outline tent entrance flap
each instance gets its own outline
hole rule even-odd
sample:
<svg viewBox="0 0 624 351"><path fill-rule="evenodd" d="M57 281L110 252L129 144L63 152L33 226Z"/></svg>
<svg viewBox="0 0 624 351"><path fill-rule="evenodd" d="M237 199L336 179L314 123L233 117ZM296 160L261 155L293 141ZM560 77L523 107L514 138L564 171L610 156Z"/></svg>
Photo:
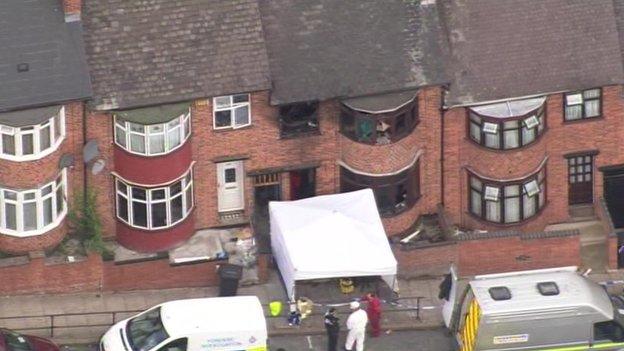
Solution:
<svg viewBox="0 0 624 351"><path fill-rule="evenodd" d="M330 278L380 276L394 290L399 289L396 281L397 263L390 246L378 212L372 190L366 189L348 193L320 196L294 201L273 201L269 203L269 211L271 227L271 246L289 297L294 300L296 281Z"/></svg>

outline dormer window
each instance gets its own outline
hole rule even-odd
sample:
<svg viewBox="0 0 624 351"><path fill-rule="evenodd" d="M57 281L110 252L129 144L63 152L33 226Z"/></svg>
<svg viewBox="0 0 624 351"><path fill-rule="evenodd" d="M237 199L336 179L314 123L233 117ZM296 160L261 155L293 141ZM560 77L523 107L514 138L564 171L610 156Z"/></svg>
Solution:
<svg viewBox="0 0 624 351"><path fill-rule="evenodd" d="M472 141L487 148L504 150L515 149L531 144L544 132L546 120L545 115L545 98L535 98L531 99L520 100L473 107L469 108L469 134Z"/></svg>
<svg viewBox="0 0 624 351"><path fill-rule="evenodd" d="M191 129L191 112L189 103L185 103L124 111L119 112L115 114L115 142L118 146L131 153L146 156L156 156L170 153L183 145L190 135Z"/></svg>
<svg viewBox="0 0 624 351"><path fill-rule="evenodd" d="M54 106L28 110L9 112L0 114L0 158L15 161L26 161L39 159L51 153L56 150L64 138L65 134L65 109L61 106ZM35 121L43 121L37 124L30 124Z"/></svg>
<svg viewBox="0 0 624 351"><path fill-rule="evenodd" d="M419 122L417 97L415 91L405 92L344 100L341 113L340 124L340 130L342 134L352 140L362 143L377 145L382 145L396 142L409 135Z"/></svg>
<svg viewBox="0 0 624 351"><path fill-rule="evenodd" d="M318 134L319 130L318 107L318 102L305 102L279 106L280 135L284 138L294 137L303 135Z"/></svg>

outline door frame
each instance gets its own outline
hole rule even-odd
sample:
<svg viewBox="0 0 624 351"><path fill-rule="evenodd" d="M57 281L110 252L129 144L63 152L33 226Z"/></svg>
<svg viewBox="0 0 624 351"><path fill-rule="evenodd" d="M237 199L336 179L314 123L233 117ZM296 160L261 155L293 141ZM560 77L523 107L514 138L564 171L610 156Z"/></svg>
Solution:
<svg viewBox="0 0 624 351"><path fill-rule="evenodd" d="M244 195L245 189L244 166L243 160L234 160L232 161L220 162L216 164L217 172L217 209L219 213L245 210L245 197ZM224 193L227 182L226 183L225 170L235 168L235 173L236 181L231 183L238 183L238 196L240 200L240 206L228 208L223 208L223 201Z"/></svg>
<svg viewBox="0 0 624 351"><path fill-rule="evenodd" d="M587 204L593 204L595 195L595 179L596 175L595 158L596 153L592 152L588 152L584 153L580 152L572 154L565 155L566 163L566 175L568 190L568 206L582 205ZM591 194L589 201L581 202L572 202L573 198L572 194L573 184L578 184L578 181L571 182L571 178L580 176L585 178L588 173L591 178L589 182L584 180L580 183L591 183L587 185ZM576 162L578 158L582 158L581 166L584 168L579 175L576 168L580 165ZM590 158L590 167L589 172L584 169L587 164L585 161L586 156ZM575 167L575 171L571 172L571 167ZM574 160L574 164L571 165L572 160Z"/></svg>

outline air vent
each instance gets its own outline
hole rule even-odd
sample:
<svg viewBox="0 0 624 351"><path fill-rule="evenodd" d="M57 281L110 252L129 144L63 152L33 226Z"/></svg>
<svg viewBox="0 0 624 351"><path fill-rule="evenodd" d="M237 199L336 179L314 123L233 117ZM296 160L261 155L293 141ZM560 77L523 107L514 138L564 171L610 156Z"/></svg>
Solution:
<svg viewBox="0 0 624 351"><path fill-rule="evenodd" d="M537 287L541 295L546 296L552 296L557 295L559 294L559 290L557 284L554 282L541 282L537 284Z"/></svg>
<svg viewBox="0 0 624 351"><path fill-rule="evenodd" d="M511 293L509 289L506 287L502 286L500 287L493 287L488 290L490 295L492 299L497 301L508 300L512 298Z"/></svg>
<svg viewBox="0 0 624 351"><path fill-rule="evenodd" d="M29 64L27 63L19 63L17 66L17 72L25 72L29 71Z"/></svg>

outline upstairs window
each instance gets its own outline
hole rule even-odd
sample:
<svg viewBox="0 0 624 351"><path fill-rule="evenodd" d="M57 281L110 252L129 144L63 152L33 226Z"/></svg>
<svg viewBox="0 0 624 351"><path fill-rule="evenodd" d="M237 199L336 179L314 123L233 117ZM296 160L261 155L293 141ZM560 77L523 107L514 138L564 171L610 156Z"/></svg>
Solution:
<svg viewBox="0 0 624 351"><path fill-rule="evenodd" d="M51 153L56 150L64 138L65 134L65 108L61 107L58 112L40 124L20 127L14 127L6 125L0 125L0 158L16 161L25 161L39 159ZM28 113L27 110L22 113Z"/></svg>
<svg viewBox="0 0 624 351"><path fill-rule="evenodd" d="M420 172L419 161L416 161L411 167L397 174L377 177L355 173L342 166L340 178L341 186L341 192L349 192L367 188L371 188L373 190L380 215L387 217L393 216L403 212L412 207L420 196Z"/></svg>
<svg viewBox="0 0 624 351"><path fill-rule="evenodd" d="M487 148L502 150L517 149L535 142L545 129L546 117L545 98L540 98L506 102L469 108L469 136L472 141Z"/></svg>
<svg viewBox="0 0 624 351"><path fill-rule="evenodd" d="M250 98L249 94L235 94L237 95L222 96L213 98L213 125L214 129L224 129L245 127L251 124L250 105Z"/></svg>
<svg viewBox="0 0 624 351"><path fill-rule="evenodd" d="M121 118L115 117L115 143L122 148L130 153L147 156L155 156L169 153L181 146L189 138L191 131L191 115L190 108L187 112L167 122L163 123L145 125L138 123L127 121Z"/></svg>
<svg viewBox="0 0 624 351"><path fill-rule="evenodd" d="M318 109L318 102L305 102L301 103L291 104L279 107L280 133L281 137L285 138L294 137L302 135L318 134L319 130Z"/></svg>
<svg viewBox="0 0 624 351"><path fill-rule="evenodd" d="M412 92L410 99L403 103L397 108L385 111L373 112L362 109L357 109L349 107L346 103L343 103L340 120L340 130L342 134L352 140L362 143L377 145L383 145L396 142L409 135L414 129L419 122L418 97Z"/></svg>
<svg viewBox="0 0 624 351"><path fill-rule="evenodd" d="M509 182L499 181L494 181L483 179L473 174L469 174L469 184L470 190L469 207L470 213L484 220L495 223L506 224L517 223L528 219L536 215L540 209L544 207L546 200L546 193L545 166L536 173L524 179Z"/></svg>
<svg viewBox="0 0 624 351"><path fill-rule="evenodd" d="M597 88L595 89L591 89L578 92L573 92L564 94L565 118L566 121L571 121L594 118L601 116L602 111L601 108L602 88Z"/></svg>

